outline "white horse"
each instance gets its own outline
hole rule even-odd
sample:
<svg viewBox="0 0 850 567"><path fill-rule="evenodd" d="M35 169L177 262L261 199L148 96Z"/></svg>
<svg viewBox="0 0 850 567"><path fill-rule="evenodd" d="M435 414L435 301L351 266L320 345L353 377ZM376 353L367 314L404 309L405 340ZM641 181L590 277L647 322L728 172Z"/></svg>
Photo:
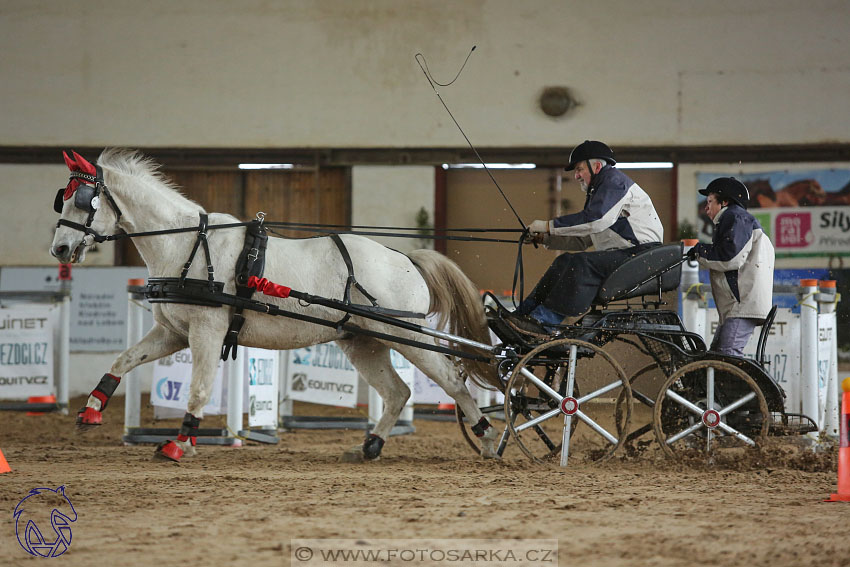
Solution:
<svg viewBox="0 0 850 567"><path fill-rule="evenodd" d="M134 151L105 149L94 166L76 153L64 159L72 173L68 186L57 196L55 206L61 213L50 251L61 262L82 262L95 234L128 233L196 227L203 208L180 194L149 159ZM375 459L411 392L390 364L391 346L444 389L478 428L484 457L495 457L496 432L481 414L459 372L446 355L362 335L342 335L334 328L246 310L239 344L267 349L294 349L335 340L364 379L377 390L384 402L384 413L362 446L345 451L348 459ZM193 453L198 425L211 394L211 387L234 308L170 303L153 304L154 326L141 341L119 355L77 415L77 426L83 430L101 424L103 410L122 377L135 367L189 347L193 362L188 408L178 439L159 446L157 454L174 460ZM419 250L405 255L357 235L343 235L359 284L385 308L416 313L436 312L454 335L489 344L484 310L475 287L454 263L435 251ZM298 239L268 238L264 277L270 281L317 296L342 300L349 273L337 248L329 237ZM197 240L195 231L132 238L152 277L178 277ZM224 293L235 294L235 268L245 240L245 226L208 231L208 241L216 281L224 282ZM303 304L294 298L259 297L288 311L334 322L345 314L329 307ZM436 341L421 334L353 315L350 321L363 328L407 339ZM476 381L500 388L493 366L465 361L464 368ZM207 280L204 253L199 252L189 271L189 278ZM209 214L209 225L240 222L229 214ZM353 302L363 304L362 292L351 288ZM424 319L404 319L425 326Z"/></svg>

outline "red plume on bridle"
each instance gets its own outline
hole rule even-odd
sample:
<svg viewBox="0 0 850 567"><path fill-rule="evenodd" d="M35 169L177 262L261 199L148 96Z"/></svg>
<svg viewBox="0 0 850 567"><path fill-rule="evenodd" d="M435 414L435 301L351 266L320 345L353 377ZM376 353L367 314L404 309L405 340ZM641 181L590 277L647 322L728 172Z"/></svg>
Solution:
<svg viewBox="0 0 850 567"><path fill-rule="evenodd" d="M71 151L75 159L71 159L63 150L63 156L66 164L71 172L81 172L89 175L96 176L97 172L95 166L93 165L75 151ZM68 184L63 195L64 200L69 200L80 184L80 180L76 178L72 178Z"/></svg>

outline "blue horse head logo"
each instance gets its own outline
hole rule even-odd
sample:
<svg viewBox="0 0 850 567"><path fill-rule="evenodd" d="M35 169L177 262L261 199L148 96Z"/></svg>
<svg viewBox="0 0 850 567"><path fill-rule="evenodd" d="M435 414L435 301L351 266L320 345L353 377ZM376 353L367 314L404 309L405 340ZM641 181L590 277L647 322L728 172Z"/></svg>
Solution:
<svg viewBox="0 0 850 567"><path fill-rule="evenodd" d="M37 557L56 557L65 553L70 546L72 537L71 524L77 520L77 513L65 493L65 487L61 486L56 489L44 488L34 488L17 505L13 514L18 542L25 551ZM45 525L47 517L54 534L50 534ZM41 531L43 526L47 532Z"/></svg>

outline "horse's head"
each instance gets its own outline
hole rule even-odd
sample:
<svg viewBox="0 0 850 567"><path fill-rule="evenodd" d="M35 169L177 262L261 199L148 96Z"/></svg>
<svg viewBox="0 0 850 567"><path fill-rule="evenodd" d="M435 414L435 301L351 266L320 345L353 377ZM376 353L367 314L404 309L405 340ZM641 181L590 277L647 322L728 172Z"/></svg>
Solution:
<svg viewBox="0 0 850 567"><path fill-rule="evenodd" d="M57 192L54 203L54 210L61 214L50 250L51 255L63 263L71 262L75 263L84 261L86 248L101 239L102 234L114 228L121 216L121 212L104 182L102 170L73 151L73 159L63 152L64 159L71 173L68 184Z"/></svg>

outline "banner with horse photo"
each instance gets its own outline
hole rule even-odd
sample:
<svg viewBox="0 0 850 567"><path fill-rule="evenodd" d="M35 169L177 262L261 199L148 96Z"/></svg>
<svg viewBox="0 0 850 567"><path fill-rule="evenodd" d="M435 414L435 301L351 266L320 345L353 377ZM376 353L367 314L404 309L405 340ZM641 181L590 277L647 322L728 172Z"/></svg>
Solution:
<svg viewBox="0 0 850 567"><path fill-rule="evenodd" d="M748 209L761 224L773 243L778 257L827 256L850 256L850 169L823 169L819 170L788 170L738 174L732 174L747 186L749 193ZM697 200L698 216L698 236L701 241L710 241L713 231L713 224L704 211L705 197ZM715 178L731 175L727 172L697 172L697 186L702 188Z"/></svg>

